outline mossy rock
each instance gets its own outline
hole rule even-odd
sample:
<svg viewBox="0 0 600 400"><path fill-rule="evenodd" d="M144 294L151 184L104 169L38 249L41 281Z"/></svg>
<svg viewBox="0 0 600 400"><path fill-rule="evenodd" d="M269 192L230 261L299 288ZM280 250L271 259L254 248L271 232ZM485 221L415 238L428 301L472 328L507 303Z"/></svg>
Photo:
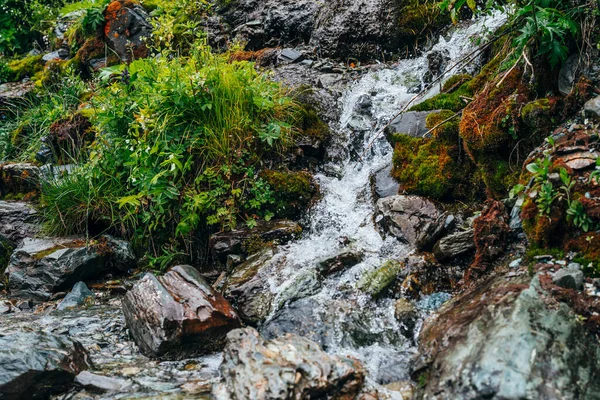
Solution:
<svg viewBox="0 0 600 400"><path fill-rule="evenodd" d="M455 91L459 88L464 84L472 80L472 76L468 74L458 74L452 76L443 84L442 91L444 93L451 93Z"/></svg>
<svg viewBox="0 0 600 400"><path fill-rule="evenodd" d="M26 77L33 78L37 74L44 70L44 63L41 54L37 56L31 56L21 59L12 61L7 64L9 73L8 80L10 82L19 81Z"/></svg>
<svg viewBox="0 0 600 400"><path fill-rule="evenodd" d="M449 24L450 21L447 13L442 13L438 5L436 0L409 0L400 2L402 4L396 10L400 35L406 36L419 37L424 34L433 32L441 28L445 25Z"/></svg>
<svg viewBox="0 0 600 400"><path fill-rule="evenodd" d="M290 171L282 171L266 170L261 173L260 177L266 181L274 192L276 212L278 217L295 219L299 217L314 201L319 192L318 187L313 177L310 173L303 171L296 172Z"/></svg>
<svg viewBox="0 0 600 400"><path fill-rule="evenodd" d="M388 260L380 267L366 273L359 281L357 287L365 293L373 297L378 297L388 288L394 283L398 275L402 270L404 266L401 262L394 260Z"/></svg>
<svg viewBox="0 0 600 400"><path fill-rule="evenodd" d="M400 134L391 135L390 140L394 145L392 176L401 184L401 189L407 193L425 196L439 200L462 199L472 199L477 193L479 185L471 183L473 164L465 157L461 157L458 132L459 117L439 125L456 113L446 110L428 115L426 123L427 128L433 129L431 139L415 138Z"/></svg>

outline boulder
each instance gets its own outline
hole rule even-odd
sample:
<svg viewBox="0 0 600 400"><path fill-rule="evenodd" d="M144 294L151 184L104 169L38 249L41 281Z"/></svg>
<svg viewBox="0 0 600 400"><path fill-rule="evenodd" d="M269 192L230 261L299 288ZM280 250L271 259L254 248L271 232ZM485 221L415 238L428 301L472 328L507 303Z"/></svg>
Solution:
<svg viewBox="0 0 600 400"><path fill-rule="evenodd" d="M296 300L316 294L321 287L321 276L316 270L310 269L303 271L287 286L281 290L277 297L277 307L280 308L286 303L290 303Z"/></svg>
<svg viewBox="0 0 600 400"><path fill-rule="evenodd" d="M532 279L525 275L517 277L497 276L467 292L443 306L437 315L427 321L420 335L420 356L413 376L428 376L417 398L430 399L531 399L535 398L554 399L595 399L600 391L600 348L597 341L589 336L587 331L565 304L559 303L543 290L537 277Z"/></svg>
<svg viewBox="0 0 600 400"><path fill-rule="evenodd" d="M576 263L571 263L565 268L560 269L553 274L552 279L553 283L559 286L564 288L578 290L582 290L584 285L584 274L581 270L581 266Z"/></svg>
<svg viewBox="0 0 600 400"><path fill-rule="evenodd" d="M386 134L391 134L398 133L418 138L423 137L429 130L426 126L426 120L429 115L434 113L438 113L441 110L435 110L433 111L414 111L404 112L395 118L386 130Z"/></svg>
<svg viewBox="0 0 600 400"><path fill-rule="evenodd" d="M149 18L147 13L141 5L128 0L117 0L111 2L107 7L104 13L106 21L104 29L105 41L118 56L121 61L127 62L142 58L148 57L149 50L146 44L146 39L149 39L152 29L152 25L148 22Z"/></svg>
<svg viewBox="0 0 600 400"><path fill-rule="evenodd" d="M475 249L474 232L471 228L464 231L454 233L444 237L437 242L433 248L433 252L437 259L441 261L453 258L473 250Z"/></svg>
<svg viewBox="0 0 600 400"><path fill-rule="evenodd" d="M15 195L25 195L39 190L39 185L40 171L38 167L32 164L26 163L6 163L0 165L0 197L10 194Z"/></svg>
<svg viewBox="0 0 600 400"><path fill-rule="evenodd" d="M21 82L12 82L8 83L0 84L0 107L8 106L9 107L14 105L23 101L34 91L35 85L33 81L25 81ZM0 116L2 116L4 111L0 108Z"/></svg>
<svg viewBox="0 0 600 400"><path fill-rule="evenodd" d="M241 228L231 231L218 233L211 236L209 243L209 247L211 252L220 262L225 263L228 255L234 254L238 255L247 253L248 244L255 242L273 242L277 244L284 244L297 237L302 232L302 228L295 222L287 220L273 220L268 222L262 221L253 229Z"/></svg>
<svg viewBox="0 0 600 400"><path fill-rule="evenodd" d="M274 258L274 253L272 249L266 249L261 252L253 255L246 261L235 268L225 281L222 290L223 295L234 305L240 316L246 323L255 324L262 322L268 316L271 311L275 294L271 292L268 280L271 275L278 270L280 266Z"/></svg>
<svg viewBox="0 0 600 400"><path fill-rule="evenodd" d="M94 292L91 292L84 282L77 282L73 288L61 302L56 309L60 311L66 310L84 305L89 301L93 302L95 298Z"/></svg>
<svg viewBox="0 0 600 400"><path fill-rule="evenodd" d="M226 333L240 326L240 321L235 311L226 299L207 284L197 270L190 266L177 266L172 268L161 278L148 273L127 293L123 300L123 310L126 322L132 336L142 352L147 356L174 359L190 357L219 350L224 346Z"/></svg>
<svg viewBox="0 0 600 400"><path fill-rule="evenodd" d="M77 374L92 366L87 353L79 342L44 332L20 332L7 335L0 335L0 399L42 399L49 398L51 394L59 393L68 388Z"/></svg>
<svg viewBox="0 0 600 400"><path fill-rule="evenodd" d="M224 360L220 370L224 381L213 389L213 395L217 400L240 399L264 400L271 399L302 399L321 398L352 399L356 397L364 385L365 373L359 361L327 354L315 343L306 338L288 334L282 338L266 341L252 328L233 330L228 335L228 343L224 351Z"/></svg>
<svg viewBox="0 0 600 400"><path fill-rule="evenodd" d="M5 273L8 278L8 287L12 297L28 299L41 302L49 300L53 293L70 290L76 282L98 278L108 271L117 270L122 266L124 261L131 263L135 260L132 253L121 253L122 248L128 248L123 242L110 238L102 237L99 241L87 242L82 238L25 239L12 255Z"/></svg>
<svg viewBox="0 0 600 400"><path fill-rule="evenodd" d="M376 220L384 231L404 242L416 247L421 250L425 250L432 247L435 242L441 235L445 228L446 214L434 203L424 197L409 195L411 196L398 195L380 199L376 202Z"/></svg>

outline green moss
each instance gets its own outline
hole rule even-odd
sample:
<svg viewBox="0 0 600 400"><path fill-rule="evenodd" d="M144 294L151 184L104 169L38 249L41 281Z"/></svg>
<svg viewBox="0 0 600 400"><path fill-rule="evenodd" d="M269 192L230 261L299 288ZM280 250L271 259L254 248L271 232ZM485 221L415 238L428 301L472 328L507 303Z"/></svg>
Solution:
<svg viewBox="0 0 600 400"><path fill-rule="evenodd" d="M397 18L399 33L404 36L414 36L418 37L424 34L433 32L449 22L448 14L441 12L436 0L409 0L398 2L399 6L395 10Z"/></svg>
<svg viewBox="0 0 600 400"><path fill-rule="evenodd" d="M464 108L467 104L463 98L463 97L470 98L474 95L470 87L469 82L467 82L451 93L441 93L414 106L409 111L425 111L445 109L457 112Z"/></svg>
<svg viewBox="0 0 600 400"><path fill-rule="evenodd" d="M328 125L319 117L317 112L314 107L308 105L304 105L300 111L300 116L302 121L299 125L301 129L302 134L312 137L318 138L320 140L325 140L329 138L331 133Z"/></svg>
<svg viewBox="0 0 600 400"><path fill-rule="evenodd" d="M380 267L374 270L368 272L362 277L357 286L361 291L374 297L376 297L383 293L383 291L392 285L403 268L405 266L397 260L388 260Z"/></svg>
<svg viewBox="0 0 600 400"><path fill-rule="evenodd" d="M43 70L44 66L41 55L36 56L31 56L21 59L12 61L7 64L9 72L8 81L19 81L26 77L32 78L38 73Z"/></svg>
<svg viewBox="0 0 600 400"><path fill-rule="evenodd" d="M481 177L488 191L492 196L494 198L501 198L505 197L512 187L519 182L520 169L518 168L511 169L510 164L501 157L490 155L484 159L479 159L479 166Z"/></svg>
<svg viewBox="0 0 600 400"><path fill-rule="evenodd" d="M453 92L457 89L461 87L464 83L469 82L472 78L472 76L468 74L459 74L451 76L444 84L443 83L442 92L447 93Z"/></svg>
<svg viewBox="0 0 600 400"><path fill-rule="evenodd" d="M261 176L269 185L274 192L276 211L276 215L280 217L291 218L295 218L301 215L311 204L318 193L318 189L311 174L303 171L298 172L266 170L262 172Z"/></svg>

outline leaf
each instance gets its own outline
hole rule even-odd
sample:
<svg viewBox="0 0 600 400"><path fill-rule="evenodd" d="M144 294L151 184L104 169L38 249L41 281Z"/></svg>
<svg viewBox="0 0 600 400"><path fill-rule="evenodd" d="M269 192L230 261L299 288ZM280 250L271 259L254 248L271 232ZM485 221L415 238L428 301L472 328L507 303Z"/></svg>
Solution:
<svg viewBox="0 0 600 400"><path fill-rule="evenodd" d="M477 6L475 0L467 0L468 7L474 12L476 12L477 8Z"/></svg>
<svg viewBox="0 0 600 400"><path fill-rule="evenodd" d="M526 166L527 171L528 171L533 174L539 174L543 171L542 168L539 167L537 163L531 163Z"/></svg>
<svg viewBox="0 0 600 400"><path fill-rule="evenodd" d="M117 203L121 208L127 205L135 207L137 207L141 205L141 203L139 199L140 195L138 195L140 194L123 197L117 200Z"/></svg>

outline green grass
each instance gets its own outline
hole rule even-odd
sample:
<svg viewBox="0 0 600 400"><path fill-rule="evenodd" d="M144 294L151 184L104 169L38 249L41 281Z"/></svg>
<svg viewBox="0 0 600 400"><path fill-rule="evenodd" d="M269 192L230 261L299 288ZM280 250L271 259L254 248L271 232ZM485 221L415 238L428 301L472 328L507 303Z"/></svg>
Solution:
<svg viewBox="0 0 600 400"><path fill-rule="evenodd" d="M153 256L161 256L165 245L174 250L182 249L199 228L211 226L227 230L244 221L251 227L260 218L270 219L273 215L275 199L271 188L259 175L265 158L276 157L291 144L301 118L300 109L283 88L255 70L253 64L246 62L229 63L228 55L212 55L206 46L199 45L190 57L137 60L129 65L106 69L101 75L98 89L91 101L91 119L96 131L100 133L91 147L89 161L67 179L52 182L42 188L42 203L47 229L54 234L86 233L91 227L114 231L150 251Z"/></svg>

